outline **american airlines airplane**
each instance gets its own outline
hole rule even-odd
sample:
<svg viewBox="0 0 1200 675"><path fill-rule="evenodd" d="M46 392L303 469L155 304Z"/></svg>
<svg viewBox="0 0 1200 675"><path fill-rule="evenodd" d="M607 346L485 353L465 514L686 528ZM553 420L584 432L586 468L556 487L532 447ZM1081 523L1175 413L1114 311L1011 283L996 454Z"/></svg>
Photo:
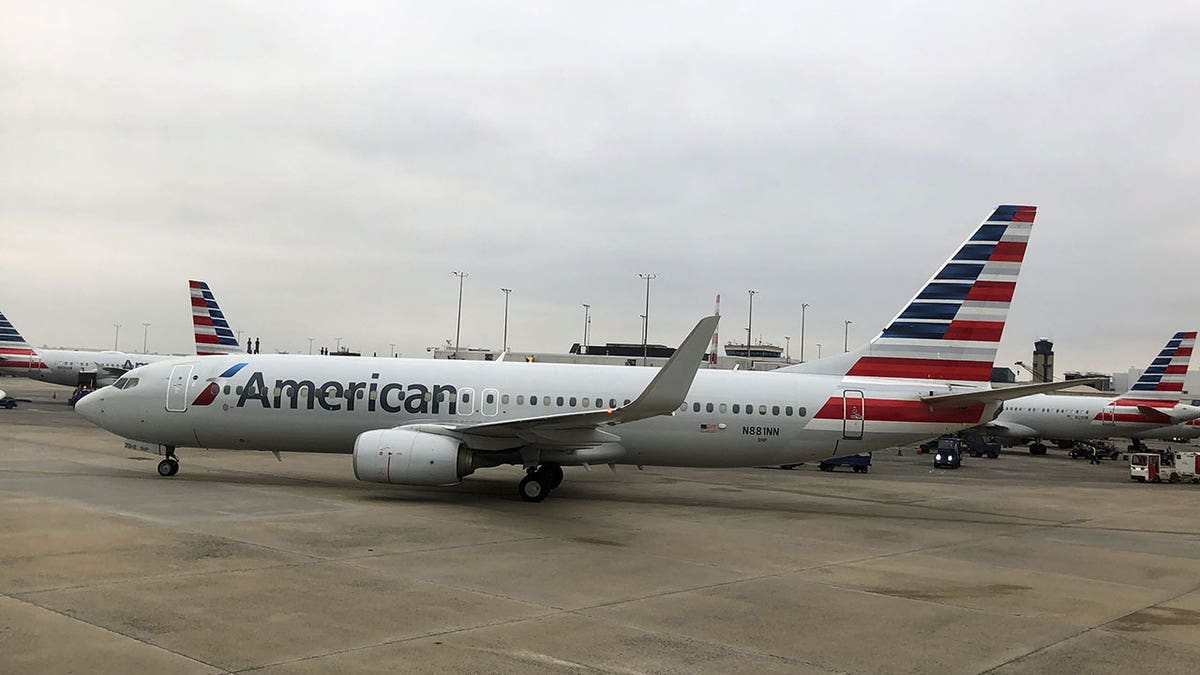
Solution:
<svg viewBox="0 0 1200 675"><path fill-rule="evenodd" d="M0 312L0 374L27 378L65 386L75 387L94 377L95 386L100 387L113 384L125 372L146 364L177 358L170 355L151 355L109 351L64 350L54 349L34 349L20 334L10 321Z"/></svg>
<svg viewBox="0 0 1200 675"><path fill-rule="evenodd" d="M517 488L522 500L539 502L563 481L563 467L599 464L724 467L788 464L882 448L969 428L994 418L1004 400L1070 386L1060 381L993 390L988 381L1036 211L1033 206L1000 206L981 224L883 331L862 348L841 356L767 372L700 370L701 362L719 317L703 317L662 369L568 364L241 354L187 358L135 368L115 383L80 401L75 410L99 426L143 444L157 445L166 457L157 469L165 477L178 472L177 447L197 447L352 454L354 476L363 481L416 485L452 485L481 468L513 464L527 469Z"/></svg>
<svg viewBox="0 0 1200 675"><path fill-rule="evenodd" d="M1121 396L1096 395L1041 394L1010 400L997 418L980 428L999 438L1031 442L1030 454L1046 454L1045 440L1057 441L1061 447L1070 447L1072 442L1117 437L1131 437L1137 439L1142 432L1152 434L1141 438L1156 438L1163 428L1173 428L1200 417L1200 407L1181 403L1184 396L1183 386L1197 332L1176 332L1130 390Z"/></svg>

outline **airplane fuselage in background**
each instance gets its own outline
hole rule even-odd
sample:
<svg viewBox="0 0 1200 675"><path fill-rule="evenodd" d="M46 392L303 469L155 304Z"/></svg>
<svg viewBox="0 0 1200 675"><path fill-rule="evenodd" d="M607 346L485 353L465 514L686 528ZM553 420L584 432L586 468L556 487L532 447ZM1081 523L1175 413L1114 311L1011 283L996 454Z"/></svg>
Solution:
<svg viewBox="0 0 1200 675"><path fill-rule="evenodd" d="M11 357L0 363L0 372L10 376L23 377L53 384L73 387L78 386L81 374L96 373L96 386L104 386L113 382L123 373L134 368L151 363L180 357L169 355L150 355L108 351L63 350L37 348L36 355L17 358Z"/></svg>
<svg viewBox="0 0 1200 675"><path fill-rule="evenodd" d="M1105 396L1038 394L1009 401L994 422L995 429L988 428L989 432L1001 437L1026 440L1033 439L1047 439L1073 441L1118 437L1126 437L1163 428L1165 422L1146 418L1133 403L1139 401L1128 396ZM1192 406L1177 404L1175 400L1145 399L1142 404L1151 405L1166 412L1174 410L1195 410Z"/></svg>
<svg viewBox="0 0 1200 675"><path fill-rule="evenodd" d="M345 453L352 452L359 433L416 424L456 426L620 407L643 391L658 370L653 368L553 364L265 355L188 358L128 373L138 384L125 389L106 388L89 397L88 406L109 430L132 439L169 446ZM521 441L481 438L476 441L493 450L515 449L522 444L543 447L542 455L560 464L611 463L706 467L728 467L788 463L888 447L968 427L991 418L999 404L981 403L933 412L918 397L939 386L899 380L887 381L765 372L700 370L683 405L673 414L607 427L620 437L572 450L552 449L570 441L551 430L533 430ZM119 399L113 412L105 412L105 401Z"/></svg>

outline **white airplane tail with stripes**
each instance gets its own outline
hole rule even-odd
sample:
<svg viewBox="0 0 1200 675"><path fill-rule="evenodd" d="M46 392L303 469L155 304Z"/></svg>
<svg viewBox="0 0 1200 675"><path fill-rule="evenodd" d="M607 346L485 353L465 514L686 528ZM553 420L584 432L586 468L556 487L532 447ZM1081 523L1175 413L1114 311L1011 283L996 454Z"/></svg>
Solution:
<svg viewBox="0 0 1200 675"><path fill-rule="evenodd" d="M998 207L957 250L886 327L865 346L845 354L783 368L779 372L843 375L848 379L901 380L987 386L1036 213L1036 207L1007 205Z"/></svg>
<svg viewBox="0 0 1200 675"><path fill-rule="evenodd" d="M48 367L39 356L30 343L25 340L9 320L0 311L0 374L24 377L28 376L31 371L43 370Z"/></svg>
<svg viewBox="0 0 1200 675"><path fill-rule="evenodd" d="M203 281L189 280L195 339L196 354L200 356L237 354L245 352L219 307L207 283Z"/></svg>

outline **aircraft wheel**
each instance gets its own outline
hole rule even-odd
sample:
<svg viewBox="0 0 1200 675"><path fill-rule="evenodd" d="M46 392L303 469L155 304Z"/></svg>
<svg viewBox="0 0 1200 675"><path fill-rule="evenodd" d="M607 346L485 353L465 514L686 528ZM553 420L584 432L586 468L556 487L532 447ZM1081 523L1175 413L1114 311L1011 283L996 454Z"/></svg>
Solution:
<svg viewBox="0 0 1200 675"><path fill-rule="evenodd" d="M518 490L521 497L524 501L531 502L539 502L543 500L549 492L549 488L543 482L544 478L536 474L528 474L520 482L518 486Z"/></svg>
<svg viewBox="0 0 1200 675"><path fill-rule="evenodd" d="M1180 482L1180 478L1178 474L1173 474L1169 477L1168 481L1169 483L1174 484Z"/></svg>
<svg viewBox="0 0 1200 675"><path fill-rule="evenodd" d="M167 477L173 476L177 474L179 470L179 465L178 461L171 458L161 460L158 465L157 470L160 476Z"/></svg>
<svg viewBox="0 0 1200 675"><path fill-rule="evenodd" d="M557 464L550 463L539 466L537 473L542 475L549 491L555 489L563 483L564 475L563 469Z"/></svg>

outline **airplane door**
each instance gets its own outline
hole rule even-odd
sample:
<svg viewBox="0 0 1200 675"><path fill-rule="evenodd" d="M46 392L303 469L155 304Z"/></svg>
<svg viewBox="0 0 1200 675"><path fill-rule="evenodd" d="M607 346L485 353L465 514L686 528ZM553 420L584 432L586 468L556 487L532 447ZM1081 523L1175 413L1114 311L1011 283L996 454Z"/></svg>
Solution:
<svg viewBox="0 0 1200 675"><path fill-rule="evenodd" d="M863 390L843 390L843 439L862 439L864 431L865 419L865 403Z"/></svg>
<svg viewBox="0 0 1200 675"><path fill-rule="evenodd" d="M167 412L185 412L187 408L187 385L192 373L193 367L189 364L172 367L167 395L166 408Z"/></svg>
<svg viewBox="0 0 1200 675"><path fill-rule="evenodd" d="M499 393L497 389L491 388L484 388L481 393L480 412L485 416L495 416L498 412L498 405Z"/></svg>
<svg viewBox="0 0 1200 675"><path fill-rule="evenodd" d="M1147 466L1147 481L1152 482L1157 482L1159 479L1159 468L1160 458L1156 453L1147 457L1148 461Z"/></svg>
<svg viewBox="0 0 1200 675"><path fill-rule="evenodd" d="M1116 419L1116 415L1115 406L1109 405L1103 408L1100 414L1101 422L1106 425L1115 425Z"/></svg>

